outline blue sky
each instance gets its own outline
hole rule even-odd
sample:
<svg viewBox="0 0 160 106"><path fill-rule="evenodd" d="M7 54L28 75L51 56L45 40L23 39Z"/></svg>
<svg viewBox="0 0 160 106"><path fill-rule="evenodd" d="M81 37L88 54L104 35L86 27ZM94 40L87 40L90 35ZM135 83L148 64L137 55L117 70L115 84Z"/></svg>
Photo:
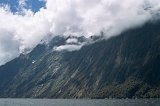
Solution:
<svg viewBox="0 0 160 106"><path fill-rule="evenodd" d="M27 6L24 8L29 9L30 9L34 12L40 11L39 10L40 8L45 6L45 2L42 0L26 0L26 2ZM12 12L17 12L18 5L18 1L20 0L0 0L0 4L6 4L10 5L10 8Z"/></svg>

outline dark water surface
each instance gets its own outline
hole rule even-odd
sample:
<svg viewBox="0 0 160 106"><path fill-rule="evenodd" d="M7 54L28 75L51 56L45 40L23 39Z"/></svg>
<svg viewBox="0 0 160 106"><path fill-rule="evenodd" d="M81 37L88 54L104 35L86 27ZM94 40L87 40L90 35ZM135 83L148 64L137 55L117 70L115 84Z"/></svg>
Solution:
<svg viewBox="0 0 160 106"><path fill-rule="evenodd" d="M0 106L160 106L160 99L97 99L99 100L95 99L0 99Z"/></svg>

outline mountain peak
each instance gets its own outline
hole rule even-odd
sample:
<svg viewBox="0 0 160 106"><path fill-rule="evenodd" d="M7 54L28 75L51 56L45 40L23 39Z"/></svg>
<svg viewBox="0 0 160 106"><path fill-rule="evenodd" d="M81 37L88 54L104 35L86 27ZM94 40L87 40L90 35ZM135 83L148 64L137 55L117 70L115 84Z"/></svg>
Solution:
<svg viewBox="0 0 160 106"><path fill-rule="evenodd" d="M0 67L0 78L1 82L0 87L0 97L38 97L45 98L43 97L52 98L104 98L108 97L121 98L130 98L141 97L145 98L152 97L160 97L160 87L159 89L160 81L160 66L160 36L159 23L148 23L144 25L144 26L127 31L118 36L116 36L106 40L100 36L88 38L91 40L96 42L82 47L79 50L70 52L58 51L54 51L53 48L68 44L73 45L77 45L76 41L77 42L85 42L89 40L84 37L75 37L71 36L65 37L56 36L47 44L43 43L34 48L29 54L22 55L8 63Z"/></svg>

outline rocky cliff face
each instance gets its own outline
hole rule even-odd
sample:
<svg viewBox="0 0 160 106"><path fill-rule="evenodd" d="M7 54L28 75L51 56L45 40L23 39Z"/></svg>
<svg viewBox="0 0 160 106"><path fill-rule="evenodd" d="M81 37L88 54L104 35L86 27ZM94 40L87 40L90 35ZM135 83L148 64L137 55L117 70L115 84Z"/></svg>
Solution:
<svg viewBox="0 0 160 106"><path fill-rule="evenodd" d="M106 40L99 40L92 44L87 45L83 47L79 50L70 52L64 51L53 51L53 48L58 45L65 44L66 38L59 37L55 37L48 45L43 44L39 44L32 52L26 55L23 55L0 67L0 97L26 97L49 98L101 98L112 97L119 98L150 97L160 97L160 29L160 23L154 24L148 23L142 27L141 27L127 31L120 35Z"/></svg>

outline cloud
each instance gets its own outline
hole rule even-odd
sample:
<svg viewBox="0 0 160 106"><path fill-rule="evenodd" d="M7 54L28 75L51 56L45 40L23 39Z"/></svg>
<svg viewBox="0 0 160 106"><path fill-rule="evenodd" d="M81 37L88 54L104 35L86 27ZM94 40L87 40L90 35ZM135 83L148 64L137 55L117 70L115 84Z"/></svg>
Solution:
<svg viewBox="0 0 160 106"><path fill-rule="evenodd" d="M26 6L26 0L19 0L19 2L18 2L20 6L23 6L21 7Z"/></svg>
<svg viewBox="0 0 160 106"><path fill-rule="evenodd" d="M5 63L5 62L9 61L13 59L19 55L19 46L20 46L18 41L17 40L13 38L12 33L2 29L0 29L1 30L0 33L1 37L0 35L0 65Z"/></svg>
<svg viewBox="0 0 160 106"><path fill-rule="evenodd" d="M54 51L63 51L61 50L70 51L74 51L79 50L82 46L83 45L79 45L69 44L65 44L67 45L63 45L56 47L53 48Z"/></svg>
<svg viewBox="0 0 160 106"><path fill-rule="evenodd" d="M26 50L31 50L43 39L50 35L54 36L59 35L70 36L68 35L77 36L85 36L86 38L92 35L98 35L102 30L106 38L117 35L128 29L136 27L142 25L149 20L152 19L154 14L157 14L160 8L160 1L158 0L99 0L46 0L46 6L40 9L38 12L34 13L32 10L24 8L26 0L20 0L19 3L21 7L20 11L16 13L12 13L9 9L9 6L1 6L0 11L0 49L1 47L0 54L0 64L5 63L16 57L21 53L26 52ZM56 48L59 50L73 48L78 48L80 49L82 45L79 46L75 45L70 45L66 44ZM10 52L10 49L5 50L6 44L12 42L11 49L14 49L15 53ZM66 42L76 42L76 40L71 40ZM7 39L4 44L3 39Z"/></svg>
<svg viewBox="0 0 160 106"><path fill-rule="evenodd" d="M69 38L71 39L67 39L66 42L66 43L70 43L68 44L73 43L78 43L78 40L75 38Z"/></svg>

